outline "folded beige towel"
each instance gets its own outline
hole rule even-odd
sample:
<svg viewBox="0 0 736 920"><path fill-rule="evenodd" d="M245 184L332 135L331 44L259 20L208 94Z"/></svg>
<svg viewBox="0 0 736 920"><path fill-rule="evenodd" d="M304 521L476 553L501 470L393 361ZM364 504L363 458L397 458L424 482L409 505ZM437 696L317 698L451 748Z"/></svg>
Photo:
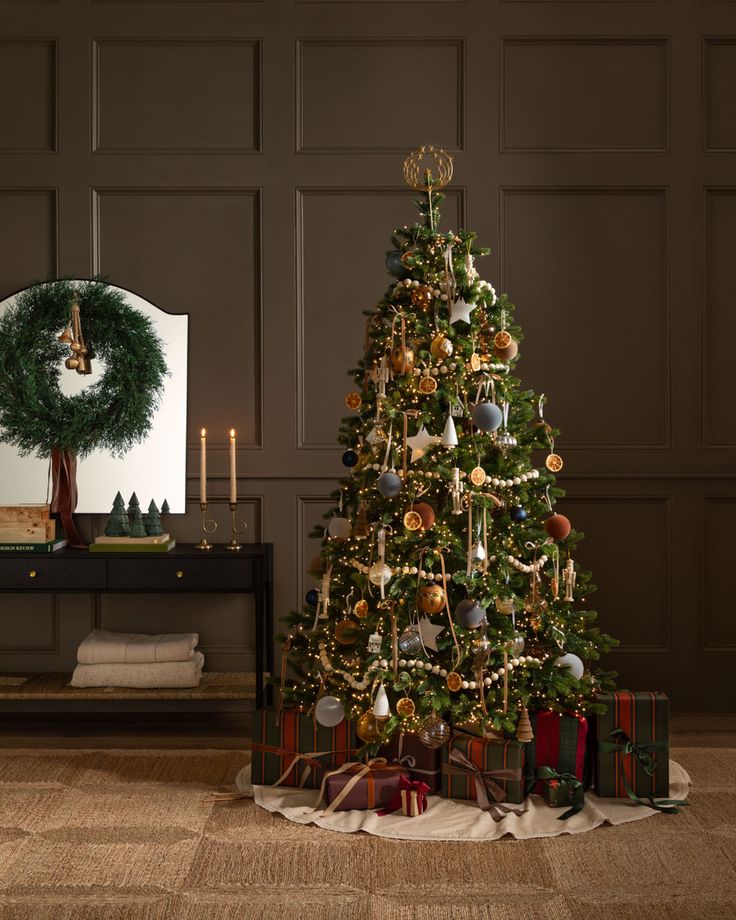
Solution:
<svg viewBox="0 0 736 920"><path fill-rule="evenodd" d="M146 689L196 688L200 683L204 657L201 652L195 652L191 660L184 662L78 664L72 676L71 686L79 688L102 687L120 687Z"/></svg>
<svg viewBox="0 0 736 920"><path fill-rule="evenodd" d="M199 637L197 633L150 635L121 633L95 629L81 643L78 650L78 663L89 665L119 663L179 662L192 660Z"/></svg>

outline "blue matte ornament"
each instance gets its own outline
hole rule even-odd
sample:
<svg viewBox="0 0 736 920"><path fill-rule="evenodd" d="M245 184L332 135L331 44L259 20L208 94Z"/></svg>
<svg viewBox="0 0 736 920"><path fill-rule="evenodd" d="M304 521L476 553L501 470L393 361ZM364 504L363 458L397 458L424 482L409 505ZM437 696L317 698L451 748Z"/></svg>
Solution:
<svg viewBox="0 0 736 920"><path fill-rule="evenodd" d="M527 511L521 506L515 506L510 509L510 516L512 520L516 523L520 523L524 521L528 516Z"/></svg>
<svg viewBox="0 0 736 920"><path fill-rule="evenodd" d="M408 277L409 273L402 261L402 252L395 250L387 252L385 263L388 272L393 276L400 279Z"/></svg>
<svg viewBox="0 0 736 920"><path fill-rule="evenodd" d="M342 456L342 462L346 467L351 468L356 466L358 462L358 455L353 449L347 449Z"/></svg>
<svg viewBox="0 0 736 920"><path fill-rule="evenodd" d="M319 599L319 595L317 589L311 589L306 592L305 599L307 604L311 606L316 606Z"/></svg>
<svg viewBox="0 0 736 920"><path fill-rule="evenodd" d="M482 402L477 404L473 407L471 415L473 423L480 430L486 432L494 431L499 428L503 420L502 410L494 402Z"/></svg>
<svg viewBox="0 0 736 920"><path fill-rule="evenodd" d="M387 471L381 475L377 481L377 488L381 495L386 498L392 498L400 493L402 486L402 480L395 472Z"/></svg>

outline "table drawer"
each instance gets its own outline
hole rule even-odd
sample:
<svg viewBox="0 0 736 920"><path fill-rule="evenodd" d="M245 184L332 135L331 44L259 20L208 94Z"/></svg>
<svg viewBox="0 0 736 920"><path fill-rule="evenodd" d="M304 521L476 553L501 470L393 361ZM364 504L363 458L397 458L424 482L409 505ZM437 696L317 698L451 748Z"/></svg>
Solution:
<svg viewBox="0 0 736 920"><path fill-rule="evenodd" d="M217 593L227 591L251 591L253 587L253 560L246 558L142 558L108 559L108 589L114 591L119 590L189 592L196 591Z"/></svg>
<svg viewBox="0 0 736 920"><path fill-rule="evenodd" d="M81 556L77 559L63 558L51 558L38 554L35 558L25 555L21 558L17 557L0 557L0 591L76 591L80 592L102 590L106 589L106 561Z"/></svg>

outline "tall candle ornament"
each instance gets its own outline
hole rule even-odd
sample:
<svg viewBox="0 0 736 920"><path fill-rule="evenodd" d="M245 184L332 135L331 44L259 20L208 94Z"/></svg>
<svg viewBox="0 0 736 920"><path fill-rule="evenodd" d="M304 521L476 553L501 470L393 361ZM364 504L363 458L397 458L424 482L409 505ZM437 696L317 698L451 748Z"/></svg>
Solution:
<svg viewBox="0 0 736 920"><path fill-rule="evenodd" d="M231 513L231 523L232 535L231 540L226 546L227 550L238 551L241 549L241 545L238 541L237 537L243 534L247 528L247 524L243 521L237 519L237 482L236 459L236 434L235 429L231 429L229 434L230 440L230 501L229 505Z"/></svg>
<svg viewBox="0 0 736 920"><path fill-rule="evenodd" d="M200 501L202 538L195 546L196 548L202 550L211 550L211 545L207 539L207 535L213 533L217 528L217 524L214 520L206 518L207 502L206 477L206 429L202 427L200 438Z"/></svg>

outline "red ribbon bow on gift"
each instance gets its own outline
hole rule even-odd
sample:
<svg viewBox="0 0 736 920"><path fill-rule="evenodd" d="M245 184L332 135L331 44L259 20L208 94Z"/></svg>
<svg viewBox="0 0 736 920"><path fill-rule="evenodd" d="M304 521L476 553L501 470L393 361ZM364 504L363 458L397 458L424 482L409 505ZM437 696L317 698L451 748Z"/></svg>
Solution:
<svg viewBox="0 0 736 920"><path fill-rule="evenodd" d="M403 774L399 778L399 789L384 808L377 811L377 816L384 816L401 809L402 805L401 797L402 791L415 791L420 805L420 811L425 811L427 804L427 794L431 788L427 784L420 780L411 780Z"/></svg>

